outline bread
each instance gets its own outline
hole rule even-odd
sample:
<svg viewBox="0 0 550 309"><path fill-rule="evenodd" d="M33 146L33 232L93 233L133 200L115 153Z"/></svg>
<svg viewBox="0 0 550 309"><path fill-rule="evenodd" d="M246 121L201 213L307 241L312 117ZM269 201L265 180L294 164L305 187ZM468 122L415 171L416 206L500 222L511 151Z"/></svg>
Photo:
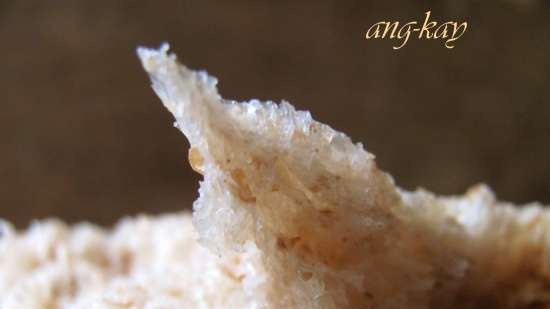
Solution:
<svg viewBox="0 0 550 309"><path fill-rule="evenodd" d="M238 256L230 256L226 259L220 259L198 244L189 213L181 213L152 217L143 216L122 219L112 231L107 231L95 226L85 223L70 227L57 220L36 221L25 233L18 233L5 222L2 226L2 239L0 243L0 309L40 309L75 308L87 309L156 308L225 308L228 303L243 308L250 302L241 290L241 271L249 265Z"/></svg>
<svg viewBox="0 0 550 309"><path fill-rule="evenodd" d="M0 243L0 309L29 308L288 308L296 309L331 308L540 308L550 306L549 213L536 203L519 207L497 201L485 185L476 185L463 196L438 197L424 190L408 192L396 186L392 178L377 167L373 155L341 133L312 119L308 112L297 111L288 103L250 101L241 103L222 99L216 89L217 80L203 72L194 72L179 64L166 45L157 50L139 48L138 53L157 93L190 143L189 162L203 177L193 215L194 233L187 215L173 215L168 217L127 219L109 233L87 225L70 228L56 221L42 223L21 234L8 227Z"/></svg>

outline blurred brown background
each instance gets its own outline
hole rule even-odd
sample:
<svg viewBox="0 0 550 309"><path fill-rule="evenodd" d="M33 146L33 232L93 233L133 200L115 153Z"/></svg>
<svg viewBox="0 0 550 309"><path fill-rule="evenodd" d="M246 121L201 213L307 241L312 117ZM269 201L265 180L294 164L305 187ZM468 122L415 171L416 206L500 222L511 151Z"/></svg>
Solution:
<svg viewBox="0 0 550 309"><path fill-rule="evenodd" d="M172 125L172 118L154 95L133 51L138 44L156 46L167 40L180 59L190 67L205 69L220 79L220 91L226 98L288 100L301 109L308 109L319 120L351 135L355 141L364 141L368 150L376 154L380 165L393 174L398 184L409 190L421 186L442 194L458 194L477 182L487 182L501 199L522 203L537 200L550 204L550 6L548 2L526 1L131 1L24 1L0 0L0 36L2 44L0 79L1 110L0 115L0 216L24 226L32 219L56 215L70 221L87 220L108 224L127 214L164 212L189 208L195 198L199 179L186 164L187 141ZM420 21L429 9L435 21L468 20L469 28L453 50L444 49L442 41L412 40L398 52L391 49L393 42L363 39L368 27L379 20Z"/></svg>

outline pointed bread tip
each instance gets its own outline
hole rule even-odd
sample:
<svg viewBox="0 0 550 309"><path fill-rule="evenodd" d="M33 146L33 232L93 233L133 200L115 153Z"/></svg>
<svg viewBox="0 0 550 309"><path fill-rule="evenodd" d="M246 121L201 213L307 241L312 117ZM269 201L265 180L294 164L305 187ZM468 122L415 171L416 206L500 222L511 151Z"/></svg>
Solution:
<svg viewBox="0 0 550 309"><path fill-rule="evenodd" d="M140 46L136 49L136 52L141 61L144 68L148 73L151 73L158 69L158 64L162 61L167 59L171 60L175 60L175 54L167 54L170 48L169 44L165 42L166 43L162 43L158 49L149 48Z"/></svg>

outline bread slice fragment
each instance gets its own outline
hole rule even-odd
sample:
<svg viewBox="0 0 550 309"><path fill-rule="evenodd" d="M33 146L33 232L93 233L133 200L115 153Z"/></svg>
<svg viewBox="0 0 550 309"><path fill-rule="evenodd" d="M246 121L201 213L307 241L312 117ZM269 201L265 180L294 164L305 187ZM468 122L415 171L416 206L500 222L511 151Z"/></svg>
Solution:
<svg viewBox="0 0 550 309"><path fill-rule="evenodd" d="M278 309L351 308L546 308L550 306L550 214L538 203L518 207L497 201L488 187L478 184L461 197L438 197L424 190L409 192L397 187L390 176L377 168L373 155L341 133L313 120L308 112L297 111L288 103L250 101L240 103L222 99L216 90L216 79L203 72L193 72L178 63L165 45L158 50L139 48L138 53L157 93L176 120L176 125L190 140L189 161L192 168L204 176L192 220L189 214L174 214L155 217L125 218L110 231L88 224L68 226L56 220L38 221L25 231L19 232L6 222L0 221L0 309L218 309L227 308Z"/></svg>
<svg viewBox="0 0 550 309"><path fill-rule="evenodd" d="M223 260L196 243L196 233L192 227L190 213L180 213L153 217L145 216L122 219L111 232L85 222L72 227L53 219L34 222L29 229L20 233L8 224L0 221L0 309L138 309L225 308L230 304L239 308L246 308L251 302L242 291L241 274L248 266L246 256L228 255Z"/></svg>
<svg viewBox="0 0 550 309"><path fill-rule="evenodd" d="M204 176L200 189L200 196L194 205L194 224L198 231L200 242L217 255L248 254L254 270L243 278L243 292L255 296L250 308L482 308L489 306L501 308L535 308L550 306L549 213L536 203L517 208L509 204L497 202L489 189L482 184L472 188L462 197L437 197L426 191L407 192L397 187L391 177L377 167L373 156L360 144L353 143L346 135L312 119L309 112L297 111L290 104L257 101L239 102L222 99L216 88L217 80L203 72L194 72L179 64L166 45L157 50L140 48L138 54L152 81L152 86L190 143L189 160L192 167Z"/></svg>

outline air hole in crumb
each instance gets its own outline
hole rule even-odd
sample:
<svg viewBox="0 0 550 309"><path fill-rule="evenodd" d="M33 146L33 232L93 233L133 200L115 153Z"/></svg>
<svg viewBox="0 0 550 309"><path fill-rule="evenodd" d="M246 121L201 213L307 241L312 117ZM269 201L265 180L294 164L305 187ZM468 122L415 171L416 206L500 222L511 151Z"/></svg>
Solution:
<svg viewBox="0 0 550 309"><path fill-rule="evenodd" d="M302 279L306 280L306 281L312 278L313 274L312 272L302 272Z"/></svg>
<svg viewBox="0 0 550 309"><path fill-rule="evenodd" d="M336 213L333 210L329 209L323 209L319 211L322 215L332 215Z"/></svg>
<svg viewBox="0 0 550 309"><path fill-rule="evenodd" d="M287 247L283 239L279 237L278 236L276 243L277 248L281 250L287 249Z"/></svg>

